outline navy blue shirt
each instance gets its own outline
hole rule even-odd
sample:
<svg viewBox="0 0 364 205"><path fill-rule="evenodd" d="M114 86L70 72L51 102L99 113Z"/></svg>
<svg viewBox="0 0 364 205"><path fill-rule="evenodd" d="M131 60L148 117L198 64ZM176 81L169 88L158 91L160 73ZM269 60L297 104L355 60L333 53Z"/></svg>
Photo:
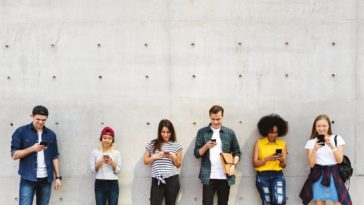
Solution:
<svg viewBox="0 0 364 205"><path fill-rule="evenodd" d="M18 150L22 150L32 146L36 143L38 143L38 134L32 123L27 125L20 127L16 130L12 136L11 147L11 157ZM53 165L53 160L58 158L58 149L56 137L55 133L51 130L45 127L44 127L41 139L48 142L47 149L44 150L44 154L45 162L47 169L48 178L48 182L53 182L53 174L54 170ZM18 173L22 178L27 180L37 182L37 152L34 152L19 160L19 168Z"/></svg>

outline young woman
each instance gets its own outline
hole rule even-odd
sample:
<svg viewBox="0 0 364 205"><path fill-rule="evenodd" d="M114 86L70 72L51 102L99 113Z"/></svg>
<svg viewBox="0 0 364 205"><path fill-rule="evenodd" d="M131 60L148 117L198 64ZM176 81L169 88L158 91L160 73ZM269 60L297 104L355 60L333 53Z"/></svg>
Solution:
<svg viewBox="0 0 364 205"><path fill-rule="evenodd" d="M98 205L106 205L106 201L110 205L117 205L118 203L119 190L118 179L118 175L121 170L121 160L120 151L113 149L114 137L114 133L113 129L109 127L105 127L101 132L100 140L101 144L101 149L95 149L92 151L89 163L90 163L90 168L93 173L96 173L95 188L94 186L96 203Z"/></svg>
<svg viewBox="0 0 364 205"><path fill-rule="evenodd" d="M262 205L271 205L286 204L286 182L282 170L286 167L287 161L287 150L285 141L277 138L286 135L288 128L288 123L278 115L273 114L262 117L258 123L258 129L263 138L256 141L253 152L253 165L257 171L256 180L256 187L259 192L262 203Z"/></svg>
<svg viewBox="0 0 364 205"><path fill-rule="evenodd" d="M150 205L162 205L163 200L165 200L165 205L175 205L177 196L180 188L180 184L179 180L178 169L181 165L182 159L182 147L176 141L176 136L174 128L172 123L169 120L165 119L160 121L158 129L158 133L157 138L153 140L145 146L146 150L144 154L144 163L148 165L151 164L152 166L152 179L150 195Z"/></svg>
<svg viewBox="0 0 364 205"><path fill-rule="evenodd" d="M332 132L330 118L326 115L319 115L314 121L310 138L310 140L306 143L305 148L307 151L307 161L310 168L310 173L301 191L300 196L302 199L304 205L308 204L311 200L315 200L315 205L326 205L326 201L333 201L333 205L351 205L352 203L348 192L342 179L339 174L339 168L337 164L342 162L343 158L344 145L345 143L342 137L339 135L333 135ZM335 146L335 136L337 139L337 146Z"/></svg>

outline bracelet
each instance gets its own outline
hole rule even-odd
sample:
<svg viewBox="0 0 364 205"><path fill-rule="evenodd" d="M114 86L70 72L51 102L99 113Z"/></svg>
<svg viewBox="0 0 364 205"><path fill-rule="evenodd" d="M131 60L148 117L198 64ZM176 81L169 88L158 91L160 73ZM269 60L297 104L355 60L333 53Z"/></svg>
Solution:
<svg viewBox="0 0 364 205"><path fill-rule="evenodd" d="M332 148L332 151L336 151L337 149L337 148L336 146L333 150Z"/></svg>
<svg viewBox="0 0 364 205"><path fill-rule="evenodd" d="M231 164L236 166L238 164L235 163L233 163Z"/></svg>

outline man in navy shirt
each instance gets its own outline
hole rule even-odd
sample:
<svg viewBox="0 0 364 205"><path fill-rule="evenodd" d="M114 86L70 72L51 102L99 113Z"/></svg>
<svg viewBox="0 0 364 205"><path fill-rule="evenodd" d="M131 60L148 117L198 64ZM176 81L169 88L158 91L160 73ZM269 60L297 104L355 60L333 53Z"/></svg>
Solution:
<svg viewBox="0 0 364 205"><path fill-rule="evenodd" d="M45 123L48 117L48 111L46 107L39 105L34 107L32 113L32 123L18 128L12 136L11 147L11 155L14 160L19 160L19 167L18 174L21 176L19 194L19 205L32 205L33 203L34 194L36 194L36 205L48 205L49 203L51 192L51 185L54 177L53 172L54 172L56 181L54 186L55 190L59 190L63 186L61 182L62 178L59 171L58 151L56 135L53 131L45 127Z"/></svg>

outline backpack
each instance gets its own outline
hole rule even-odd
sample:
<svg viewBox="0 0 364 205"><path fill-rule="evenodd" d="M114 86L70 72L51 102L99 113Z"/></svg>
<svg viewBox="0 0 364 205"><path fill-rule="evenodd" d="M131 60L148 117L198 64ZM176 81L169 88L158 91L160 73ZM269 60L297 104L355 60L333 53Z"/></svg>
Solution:
<svg viewBox="0 0 364 205"><path fill-rule="evenodd" d="M339 172L342 179L345 183L346 183L348 180L350 184L350 177L352 176L353 172L353 168L352 168L350 159L345 155L343 155L343 161L339 164ZM336 134L334 139L335 143L336 148L337 146L337 136Z"/></svg>

